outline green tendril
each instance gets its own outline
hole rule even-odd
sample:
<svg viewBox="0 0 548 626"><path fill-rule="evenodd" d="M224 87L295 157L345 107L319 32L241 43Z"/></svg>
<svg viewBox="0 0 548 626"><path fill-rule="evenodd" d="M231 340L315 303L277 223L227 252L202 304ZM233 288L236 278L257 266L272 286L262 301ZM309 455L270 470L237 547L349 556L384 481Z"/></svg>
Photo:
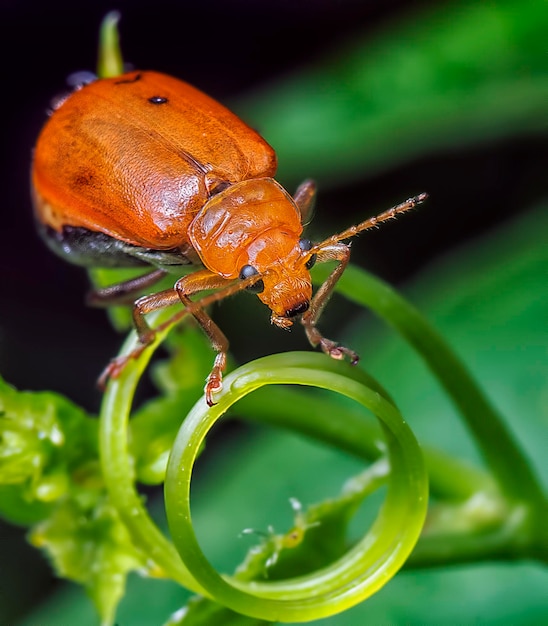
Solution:
<svg viewBox="0 0 548 626"><path fill-rule="evenodd" d="M136 385L153 352L167 332L163 332L137 359L130 361L120 376L109 383L102 408L100 430L101 463L109 495L137 545L149 561L151 574L170 577L186 587L243 614L269 620L305 621L337 613L362 601L377 591L401 568L418 540L425 518L427 506L427 476L421 452L413 435L396 408L377 384L368 385L370 378L358 370L317 353L291 353L267 357L246 365L226 377L217 405L209 409L202 397L184 421L175 442L167 471L165 487L168 521L176 550L150 518L136 489L131 457L128 451L128 419ZM246 582L219 575L209 564L198 545L191 520L189 496L193 465L207 433L226 410L240 399L263 386L274 384L291 384L324 388L352 399L377 416L385 437L388 460L391 468L386 497L376 520L363 537L345 556L328 567L304 577L272 583ZM137 346L133 334L121 350L126 355ZM160 324L166 312L151 316L154 324Z"/></svg>
<svg viewBox="0 0 548 626"><path fill-rule="evenodd" d="M354 266L349 266L337 286L337 291L353 302L371 310L388 324L397 330L425 361L457 407L495 479L501 492L514 501L528 500L539 503L544 501L543 491L524 454L508 430L502 418L490 403L467 369L441 336L412 305L385 283L367 272ZM319 283L324 281L329 272L327 266L318 266L314 279Z"/></svg>
<svg viewBox="0 0 548 626"><path fill-rule="evenodd" d="M171 578L189 589L199 593L205 593L189 573L171 544L150 517L136 488L132 459L129 453L128 430L128 423L132 402L137 384L155 349L168 332L158 333L155 340L138 358L129 362L119 377L109 381L101 409L99 434L100 440L100 459L105 483L112 502L126 525L135 543L149 558L151 575ZM121 350L121 354L128 354L138 345L135 333L131 333ZM151 316L159 324L166 316L165 310L162 315Z"/></svg>
<svg viewBox="0 0 548 626"><path fill-rule="evenodd" d="M210 408L202 397L185 418L175 439L165 478L165 497L168 522L173 543L167 539L150 518L137 491L128 442L128 419L136 386L152 354L168 331L164 329L147 349L130 362L118 378L109 383L102 410L100 430L101 462L109 495L134 540L149 560L151 573L170 577L184 586L244 615L271 621L307 621L335 614L363 601L385 584L404 564L418 540L426 516L428 487L424 459L413 435L387 393L363 371L314 352L280 354L256 360L227 375L216 405ZM191 523L190 488L194 463L211 428L240 399L248 415L250 406L260 407L261 395L250 405L245 396L270 385L295 385L321 388L349 398L379 420L390 470L385 499L373 524L365 530L362 538L341 558L318 571L296 578L272 582L246 581L217 573L203 553ZM522 498L540 502L540 488L528 464L497 415L458 358L413 307L381 281L354 267L348 268L337 287L345 296L371 309L400 332L428 364L459 409L484 456L501 493L514 503ZM348 433L344 416L303 421L297 429L367 459L379 444L364 416L362 429L359 412L353 409ZM164 311L150 315L151 324L157 328L171 313ZM257 419L290 426L285 419L269 419L269 411L257 411ZM121 351L126 355L138 345L133 333ZM326 278L327 267L316 272L316 279ZM480 474L479 486L490 482ZM429 464L439 464L435 453ZM469 478L474 483L478 477L474 471ZM429 550L429 543L423 543L422 551Z"/></svg>
<svg viewBox="0 0 548 626"><path fill-rule="evenodd" d="M306 621L338 613L362 601L377 591L400 569L416 543L423 525L427 506L427 478L421 452L413 435L394 405L379 393L348 374L348 367L317 353L288 353L263 358L241 367L225 378L223 391L214 407L208 408L203 399L198 401L185 420L176 438L168 466L165 484L166 509L171 535L185 565L195 578L217 601L242 614L269 620ZM326 389L353 399L378 417L384 433L391 471L387 487L387 495L376 520L364 536L345 556L329 566L309 575L285 581L248 583L228 577L221 577L211 566L202 552L192 526L190 506L190 488L193 466L206 435L222 415L241 398L263 386L277 384L298 384Z"/></svg>
<svg viewBox="0 0 548 626"><path fill-rule="evenodd" d="M104 18L101 25L99 37L99 56L97 66L97 73L100 78L109 78L122 75L124 67L120 45L118 27L118 23L121 17L119 11L111 11Z"/></svg>

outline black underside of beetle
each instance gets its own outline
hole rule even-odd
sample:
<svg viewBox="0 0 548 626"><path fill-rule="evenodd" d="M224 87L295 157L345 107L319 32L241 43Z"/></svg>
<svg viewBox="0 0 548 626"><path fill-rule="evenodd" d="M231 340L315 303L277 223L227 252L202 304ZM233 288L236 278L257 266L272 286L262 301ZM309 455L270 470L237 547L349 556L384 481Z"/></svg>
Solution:
<svg viewBox="0 0 548 626"><path fill-rule="evenodd" d="M105 268L154 266L169 271L181 266L191 264L191 261L178 250L154 250L132 245L100 232L96 232L80 227L65 226L60 233L49 227L38 223L38 229L41 236L52 251L64 259L74 264L86 267L101 267Z"/></svg>

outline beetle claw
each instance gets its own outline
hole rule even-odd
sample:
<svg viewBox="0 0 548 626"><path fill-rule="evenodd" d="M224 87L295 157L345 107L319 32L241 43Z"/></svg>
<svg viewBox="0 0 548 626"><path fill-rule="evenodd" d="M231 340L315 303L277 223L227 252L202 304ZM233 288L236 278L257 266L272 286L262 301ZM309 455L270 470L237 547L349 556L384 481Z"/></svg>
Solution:
<svg viewBox="0 0 548 626"><path fill-rule="evenodd" d="M209 407L211 407L217 404L213 399L213 395L218 393L222 391L223 385L222 380L222 376L221 372L213 370L207 379L207 383L204 390L206 397L206 402Z"/></svg>
<svg viewBox="0 0 548 626"><path fill-rule="evenodd" d="M100 391L104 392L106 388L108 381L112 379L116 379L120 375L124 368L127 363L128 358L123 356L112 359L102 372L97 381L97 386Z"/></svg>
<svg viewBox="0 0 548 626"><path fill-rule="evenodd" d="M350 361L351 365L356 365L359 361L359 355L353 351L343 346L338 345L336 349L342 356L336 358L344 359L346 357Z"/></svg>
<svg viewBox="0 0 548 626"><path fill-rule="evenodd" d="M330 340L324 338L321 342L321 348L323 352L332 358L338 360L343 360L347 357L352 365L356 365L359 361L359 355L355 352Z"/></svg>
<svg viewBox="0 0 548 626"><path fill-rule="evenodd" d="M125 368L132 359L137 359L146 347L146 345L142 345L126 355L123 355L112 359L102 372L97 381L97 387L104 392L106 388L108 381L112 379L117 379L121 374Z"/></svg>

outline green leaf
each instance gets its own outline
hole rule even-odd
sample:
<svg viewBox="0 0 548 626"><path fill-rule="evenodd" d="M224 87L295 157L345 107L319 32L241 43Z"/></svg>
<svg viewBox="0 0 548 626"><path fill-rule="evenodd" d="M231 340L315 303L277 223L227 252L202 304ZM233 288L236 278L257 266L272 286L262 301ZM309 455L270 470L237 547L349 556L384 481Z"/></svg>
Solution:
<svg viewBox="0 0 548 626"><path fill-rule="evenodd" d="M89 418L86 413L64 398L54 393L34 392L19 392L0 379L0 485L12 488L5 492L6 498L0 499L0 510L4 516L16 522L34 518L40 511L45 513L48 509L35 504L55 502L67 495L71 483L84 487L87 481L93 480L93 472L87 463L97 459L97 423Z"/></svg>
<svg viewBox="0 0 548 626"><path fill-rule="evenodd" d="M46 551L51 559L58 575L83 585L105 623L111 623L118 603L124 594L127 573L134 570L146 571L146 560L133 544L128 533L113 507L104 500L91 508L83 507L73 500L67 500L55 510L52 515L34 528L30 535L30 541L36 546Z"/></svg>
<svg viewBox="0 0 548 626"><path fill-rule="evenodd" d="M316 64L276 83L261 87L260 91L241 100L235 109L256 125L278 153L281 179L295 184L305 176L321 180L322 185L341 185L425 154L515 135L547 132L548 64L544 43L548 22L545 0L501 0L495 3L456 2L410 13L398 23L391 23L371 37L369 33L347 46L330 52Z"/></svg>
<svg viewBox="0 0 548 626"><path fill-rule="evenodd" d="M127 573L134 570L146 571L146 560L132 544L128 533L113 508L106 501L98 459L97 430L98 422L89 418L85 412L55 393L20 392L0 380L0 510L3 516L13 522L27 525L34 524L29 536L32 544L47 552L58 575L82 584L94 602L105 623L112 621L116 607L124 592Z"/></svg>

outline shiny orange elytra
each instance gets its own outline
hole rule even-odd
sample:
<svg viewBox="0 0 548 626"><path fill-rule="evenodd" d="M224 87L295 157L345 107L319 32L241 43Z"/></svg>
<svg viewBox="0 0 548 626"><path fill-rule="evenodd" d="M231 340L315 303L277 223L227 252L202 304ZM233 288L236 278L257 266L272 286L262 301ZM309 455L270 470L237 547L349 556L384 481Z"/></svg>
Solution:
<svg viewBox="0 0 548 626"><path fill-rule="evenodd" d="M91 303L106 305L142 291L169 273L181 273L181 266L192 264L203 268L176 280L173 289L138 298L132 312L141 345L132 355L111 361L103 377L114 376L155 337L145 320L145 314L181 300L209 337L217 355L206 385L206 402L213 404L213 394L221 389L229 342L204 309L205 305L246 288L252 291L272 310L272 323L287 329L299 317L311 343L335 358L359 359L355 353L323 337L316 327L317 320L348 261L350 248L341 241L415 206L427 197L424 193L315 245L302 236L303 224L314 202L315 186L310 180L303 183L292 198L273 178L277 163L274 150L254 131L219 103L186 83L156 72L134 71L118 77L93 81L74 90L52 113L37 141L32 168L32 194L40 232L53 250L71 262L85 266L108 267L144 266L152 269L141 277L92 293ZM337 267L313 297L309 271L314 262L338 260ZM190 295L206 290L216 290L213 294L191 302Z"/></svg>

